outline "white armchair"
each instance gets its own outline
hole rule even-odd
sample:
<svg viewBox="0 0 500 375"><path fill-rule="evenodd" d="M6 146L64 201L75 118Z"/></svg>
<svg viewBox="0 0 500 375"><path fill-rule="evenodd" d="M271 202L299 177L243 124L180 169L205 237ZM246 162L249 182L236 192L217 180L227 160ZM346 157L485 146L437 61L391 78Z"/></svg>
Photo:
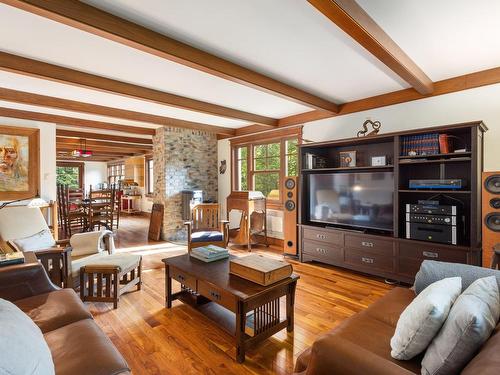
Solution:
<svg viewBox="0 0 500 375"><path fill-rule="evenodd" d="M36 255L46 270L52 282L58 286L69 287L76 287L79 282L79 271L80 267L94 260L98 257L109 255L115 250L112 232L108 231L80 233L74 235L68 240L55 241L44 217L39 208L32 208L25 206L11 206L0 209L0 246L5 252L20 251L34 251Z"/></svg>

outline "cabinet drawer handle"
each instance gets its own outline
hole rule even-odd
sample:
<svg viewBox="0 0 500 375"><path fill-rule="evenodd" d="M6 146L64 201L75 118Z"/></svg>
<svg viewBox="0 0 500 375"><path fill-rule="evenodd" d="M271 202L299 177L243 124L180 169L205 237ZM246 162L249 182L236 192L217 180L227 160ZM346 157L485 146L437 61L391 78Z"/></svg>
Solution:
<svg viewBox="0 0 500 375"><path fill-rule="evenodd" d="M424 257L434 258L438 258L439 256L440 255L436 252L424 251L422 253Z"/></svg>
<svg viewBox="0 0 500 375"><path fill-rule="evenodd" d="M322 234L318 234L315 236L319 239L326 239L327 237L326 235Z"/></svg>
<svg viewBox="0 0 500 375"><path fill-rule="evenodd" d="M211 297L212 297L218 300L220 299L220 294L216 293L218 292L211 291L210 293Z"/></svg>
<svg viewBox="0 0 500 375"><path fill-rule="evenodd" d="M325 254L327 253L327 250L322 248L316 248L316 250L318 253Z"/></svg>
<svg viewBox="0 0 500 375"><path fill-rule="evenodd" d="M362 262L370 264L373 264L374 263L374 259L373 258L369 258L363 257L361 258Z"/></svg>
<svg viewBox="0 0 500 375"><path fill-rule="evenodd" d="M372 242L362 241L361 244L362 246L367 247L374 247L374 243Z"/></svg>

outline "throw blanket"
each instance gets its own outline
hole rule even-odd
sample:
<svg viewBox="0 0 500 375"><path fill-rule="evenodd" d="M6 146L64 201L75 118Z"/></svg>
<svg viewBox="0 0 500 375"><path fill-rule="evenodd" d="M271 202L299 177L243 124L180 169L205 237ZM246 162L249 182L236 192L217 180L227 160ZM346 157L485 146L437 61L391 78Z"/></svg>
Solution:
<svg viewBox="0 0 500 375"><path fill-rule="evenodd" d="M110 254L114 252L114 248L113 233L108 230L101 230L103 231L90 232L75 234L70 238L70 244L72 248L72 255L75 256L89 255L92 254L99 253L105 250L108 250ZM107 236L107 239L109 248L107 249L104 241Z"/></svg>

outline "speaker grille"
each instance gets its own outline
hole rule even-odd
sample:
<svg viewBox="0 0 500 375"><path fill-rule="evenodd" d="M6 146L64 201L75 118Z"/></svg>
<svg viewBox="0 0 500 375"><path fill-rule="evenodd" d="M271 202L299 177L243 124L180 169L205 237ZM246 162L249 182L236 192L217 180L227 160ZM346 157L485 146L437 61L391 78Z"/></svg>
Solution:
<svg viewBox="0 0 500 375"><path fill-rule="evenodd" d="M489 203L492 208L496 209L500 209L500 198L494 198L492 199L491 199Z"/></svg>
<svg viewBox="0 0 500 375"><path fill-rule="evenodd" d="M285 182L285 187L290 190L295 188L295 180L291 178L288 178Z"/></svg>
<svg viewBox="0 0 500 375"><path fill-rule="evenodd" d="M485 217L484 221L487 228L495 232L500 232L500 213L490 213L485 216Z"/></svg>
<svg viewBox="0 0 500 375"><path fill-rule="evenodd" d="M492 175L488 177L487 177L484 182L484 186L487 191L493 194L500 194L500 175Z"/></svg>
<svg viewBox="0 0 500 375"><path fill-rule="evenodd" d="M291 211L295 210L296 204L295 206L295 202L291 200L287 200L285 203L285 207L287 211Z"/></svg>

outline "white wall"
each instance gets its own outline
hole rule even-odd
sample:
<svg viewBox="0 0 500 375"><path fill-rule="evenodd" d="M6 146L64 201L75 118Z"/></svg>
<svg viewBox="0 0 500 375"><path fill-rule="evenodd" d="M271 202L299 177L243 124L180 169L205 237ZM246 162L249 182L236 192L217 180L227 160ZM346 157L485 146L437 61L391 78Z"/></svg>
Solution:
<svg viewBox="0 0 500 375"><path fill-rule="evenodd" d="M303 129L303 139L314 141L323 141L354 137L364 121L368 118L382 122L381 133L385 133L404 130L479 120L483 120L489 130L485 133L484 162L485 171L500 171L500 84L459 92L386 107L318 121L306 123ZM219 161L226 159L228 164L228 172L224 175L219 175L218 199L225 211L226 198L230 193L231 189L230 168L230 141L221 139L218 143L218 155ZM273 223L278 227L278 223Z"/></svg>
<svg viewBox="0 0 500 375"><path fill-rule="evenodd" d="M483 87L391 106L318 121L306 124L303 130L303 138L314 141L322 141L354 137L364 121L368 118L382 122L381 134L389 132L479 120L483 120L489 130L485 133L484 166L485 171L491 171L500 170L500 84Z"/></svg>
<svg viewBox="0 0 500 375"><path fill-rule="evenodd" d="M39 191L40 197L47 201L56 200L56 143L55 124L28 120L0 117L0 125L40 129L40 189Z"/></svg>
<svg viewBox="0 0 500 375"><path fill-rule="evenodd" d="M100 183L107 182L107 162L84 161L84 180L85 190L87 193L90 189L91 184L93 188L96 189L96 185Z"/></svg>

